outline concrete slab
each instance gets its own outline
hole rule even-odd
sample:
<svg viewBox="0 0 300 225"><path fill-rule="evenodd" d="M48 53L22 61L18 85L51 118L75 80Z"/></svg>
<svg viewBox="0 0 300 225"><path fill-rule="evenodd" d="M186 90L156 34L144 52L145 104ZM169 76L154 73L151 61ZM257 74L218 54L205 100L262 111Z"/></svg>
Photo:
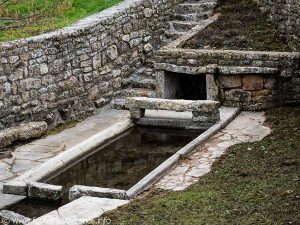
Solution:
<svg viewBox="0 0 300 225"><path fill-rule="evenodd" d="M120 206L121 206L130 202L128 200L110 199L104 198L88 197L84 196L72 202L61 207L57 210L51 212L34 220L27 225L47 225L51 224L72 225L80 225L97 218L105 212L115 209Z"/></svg>

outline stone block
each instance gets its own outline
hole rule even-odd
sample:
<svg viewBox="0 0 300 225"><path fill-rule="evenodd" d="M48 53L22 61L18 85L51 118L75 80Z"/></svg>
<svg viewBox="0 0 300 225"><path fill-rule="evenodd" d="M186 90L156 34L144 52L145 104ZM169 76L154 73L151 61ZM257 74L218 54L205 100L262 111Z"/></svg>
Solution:
<svg viewBox="0 0 300 225"><path fill-rule="evenodd" d="M136 97L131 97L133 98L128 98L126 102L126 106L131 109L137 109L141 108L142 109L163 110L168 110L180 112L189 111L206 112L210 112L220 107L220 102L216 101L208 100L200 100L196 101L190 100L184 100L162 99L158 98Z"/></svg>
<svg viewBox="0 0 300 225"><path fill-rule="evenodd" d="M271 90L263 89L265 90L256 91L252 91L252 93L253 97L262 96L268 96L272 94L272 91Z"/></svg>
<svg viewBox="0 0 300 225"><path fill-rule="evenodd" d="M242 85L242 81L241 76L237 75L221 75L220 78L220 84L221 88L240 88Z"/></svg>
<svg viewBox="0 0 300 225"><path fill-rule="evenodd" d="M118 56L118 52L117 47L116 45L112 45L108 47L106 51L106 54L109 59L113 60L117 58Z"/></svg>
<svg viewBox="0 0 300 225"><path fill-rule="evenodd" d="M263 78L262 76L254 75L245 75L243 78L243 85L242 89L245 90L249 91L254 90L262 90L263 88L264 83L263 82Z"/></svg>
<svg viewBox="0 0 300 225"><path fill-rule="evenodd" d="M4 183L3 184L3 193L7 194L20 195L27 196L27 186L26 182L18 181L9 181Z"/></svg>
<svg viewBox="0 0 300 225"><path fill-rule="evenodd" d="M130 109L130 115L132 119L139 119L145 115L145 109Z"/></svg>
<svg viewBox="0 0 300 225"><path fill-rule="evenodd" d="M193 114L192 121L196 123L215 123L219 121L220 119L220 113L218 109L214 110L212 111L214 112L205 113L207 112L193 112Z"/></svg>
<svg viewBox="0 0 300 225"><path fill-rule="evenodd" d="M240 89L230 89L232 90L225 91L225 100L229 101L244 102L250 102L251 100L251 92L242 90Z"/></svg>
<svg viewBox="0 0 300 225"><path fill-rule="evenodd" d="M6 210L2 210L1 212L0 210L0 221L2 221L1 225L2 224L9 225L15 224L13 225L24 225L29 223L33 220L32 219L19 214L15 213L11 211Z"/></svg>
<svg viewBox="0 0 300 225"><path fill-rule="evenodd" d="M10 145L14 142L20 140L28 140L33 138L37 138L42 136L47 132L48 126L46 122L31 122L29 123L25 123L13 128L9 128L4 130L0 132L0 148L2 148L6 147Z"/></svg>
<svg viewBox="0 0 300 225"><path fill-rule="evenodd" d="M72 201L83 196L97 197L102 198L122 199L127 199L128 197L125 190L114 189L108 188L94 187L78 185L74 185L69 191L69 200Z"/></svg>
<svg viewBox="0 0 300 225"><path fill-rule="evenodd" d="M277 82L276 78L267 78L264 84L264 88L271 90L273 90L277 88Z"/></svg>
<svg viewBox="0 0 300 225"><path fill-rule="evenodd" d="M63 186L53 185L43 183L35 182L31 182L29 183L28 184L28 196L33 198L37 198L49 200L57 200L61 198L63 194Z"/></svg>

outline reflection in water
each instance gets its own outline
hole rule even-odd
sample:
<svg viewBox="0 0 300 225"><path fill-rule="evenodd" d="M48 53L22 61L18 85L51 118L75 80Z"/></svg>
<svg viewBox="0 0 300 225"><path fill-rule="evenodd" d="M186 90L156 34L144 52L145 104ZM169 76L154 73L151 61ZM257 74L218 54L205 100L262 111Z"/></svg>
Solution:
<svg viewBox="0 0 300 225"><path fill-rule="evenodd" d="M100 147L96 149L95 153L81 160L71 167L52 178L46 183L64 185L65 194L63 200L64 204L68 202L67 196L69 188L75 185L81 185L116 188L127 190L131 187L165 160L200 134L200 131L177 130L146 128L135 127L131 129L116 140L104 147ZM12 211L31 217L38 213L32 211L37 211L42 206L36 206L28 201L16 207ZM52 210L58 207L51 207ZM45 214L44 210L40 215ZM45 208L49 207L49 203ZM30 209L31 204L32 210Z"/></svg>

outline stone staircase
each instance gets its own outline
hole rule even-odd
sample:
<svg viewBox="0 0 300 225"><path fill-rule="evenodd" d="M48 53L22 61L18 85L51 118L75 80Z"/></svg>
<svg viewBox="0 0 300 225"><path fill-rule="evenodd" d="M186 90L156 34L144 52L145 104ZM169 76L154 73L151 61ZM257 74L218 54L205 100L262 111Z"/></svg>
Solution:
<svg viewBox="0 0 300 225"><path fill-rule="evenodd" d="M217 5L218 0L191 0L178 5L176 9L176 13L171 17L172 21L168 21L168 30L166 30L166 39L169 41L173 40L177 38L181 35L185 33L197 25L202 23L211 16L213 15L213 10Z"/></svg>
<svg viewBox="0 0 300 225"><path fill-rule="evenodd" d="M122 84L123 90L121 95L124 97L140 96L147 97L155 97L156 79L155 74L152 68L148 67L141 67L141 68L137 70L133 73L127 78L123 80Z"/></svg>
<svg viewBox="0 0 300 225"><path fill-rule="evenodd" d="M205 22L209 17L213 15L213 10L217 5L218 0L187 0L186 2L179 4L176 8L176 12L168 23L168 27L165 33L165 37L163 41L164 44L167 44L186 32L190 30L194 27ZM156 75L152 66L153 65L146 65L132 73L129 77L124 79L122 83L122 90L119 94L117 99L114 102L114 103L118 109L123 105L124 101L122 98L139 96L142 97L147 97L151 98L156 97Z"/></svg>

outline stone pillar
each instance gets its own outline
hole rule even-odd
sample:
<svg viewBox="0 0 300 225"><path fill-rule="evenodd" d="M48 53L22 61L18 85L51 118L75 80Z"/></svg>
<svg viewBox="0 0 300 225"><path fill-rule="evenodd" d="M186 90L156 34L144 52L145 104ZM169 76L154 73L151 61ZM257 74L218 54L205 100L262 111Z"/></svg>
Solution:
<svg viewBox="0 0 300 225"><path fill-rule="evenodd" d="M206 87L207 95L207 100L214 100L218 101L219 100L218 97L218 87L216 83L214 78L214 74L206 74L206 85L207 89Z"/></svg>
<svg viewBox="0 0 300 225"><path fill-rule="evenodd" d="M134 109L130 109L130 114L132 119L139 119L145 115L145 109L133 108Z"/></svg>

